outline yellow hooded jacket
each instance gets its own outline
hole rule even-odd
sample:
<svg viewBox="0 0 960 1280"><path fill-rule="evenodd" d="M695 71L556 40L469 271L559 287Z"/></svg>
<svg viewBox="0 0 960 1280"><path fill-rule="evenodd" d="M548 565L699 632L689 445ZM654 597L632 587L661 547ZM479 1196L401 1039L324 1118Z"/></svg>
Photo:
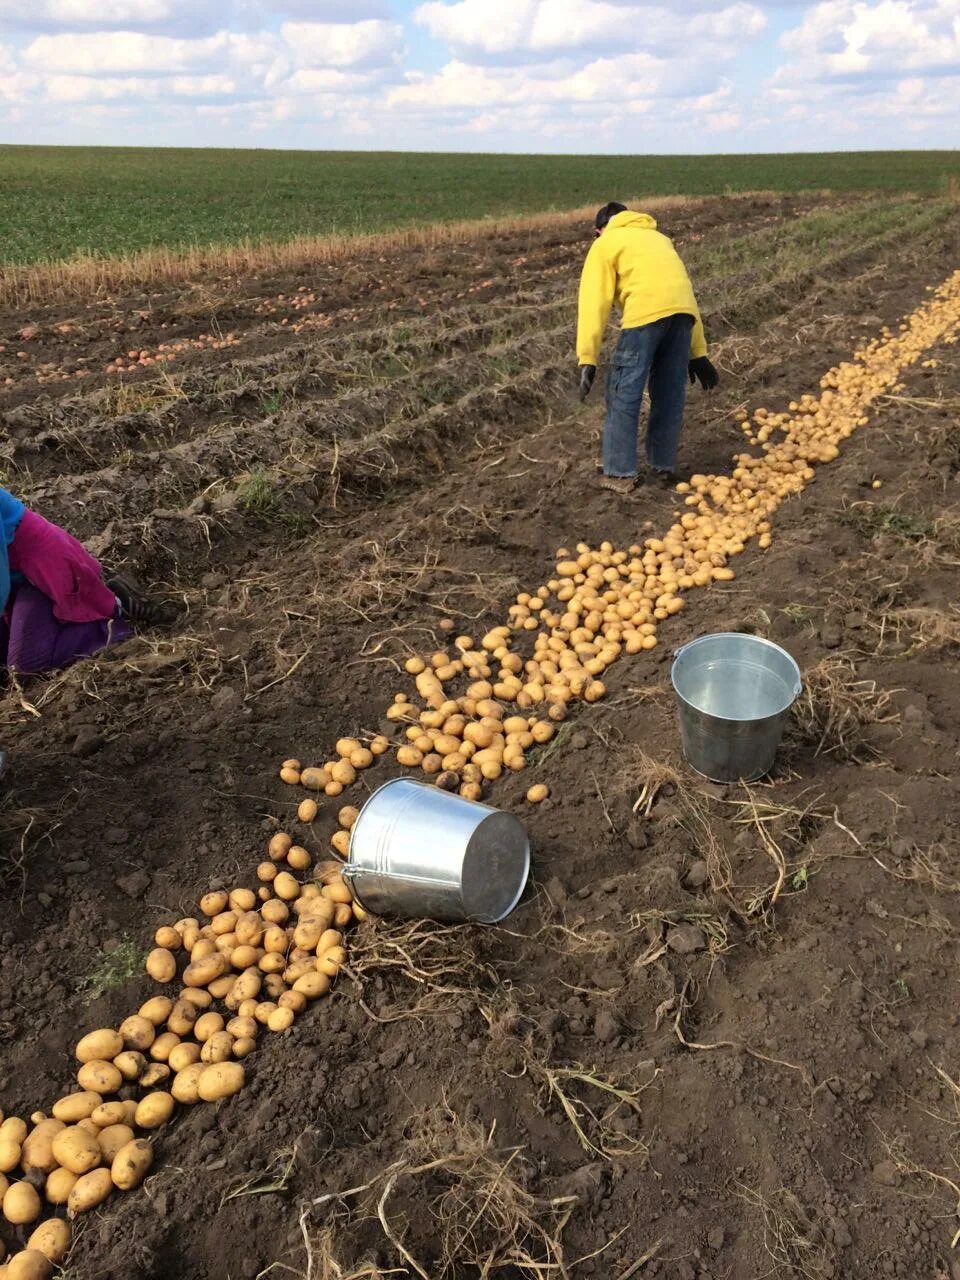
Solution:
<svg viewBox="0 0 960 1280"><path fill-rule="evenodd" d="M580 283L577 352L580 365L596 365L611 308L615 301L622 312L622 328L636 328L675 314L688 314L695 318L691 346L691 359L706 355L707 347L702 321L692 286L683 263L669 238L657 231L657 223L651 215L627 212L615 215L591 248L585 262Z"/></svg>

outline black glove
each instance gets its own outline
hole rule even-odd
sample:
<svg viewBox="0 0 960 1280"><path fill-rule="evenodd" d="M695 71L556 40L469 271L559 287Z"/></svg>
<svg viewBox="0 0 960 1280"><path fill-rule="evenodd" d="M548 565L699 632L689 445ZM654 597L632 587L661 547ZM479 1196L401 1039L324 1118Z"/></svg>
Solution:
<svg viewBox="0 0 960 1280"><path fill-rule="evenodd" d="M690 359L688 368L690 383L694 384L698 379L704 390L711 391L719 385L719 376L714 366L707 356Z"/></svg>
<svg viewBox="0 0 960 1280"><path fill-rule="evenodd" d="M597 370L595 365L581 365L580 374L580 382L579 393L581 402L585 401L589 395L595 379Z"/></svg>

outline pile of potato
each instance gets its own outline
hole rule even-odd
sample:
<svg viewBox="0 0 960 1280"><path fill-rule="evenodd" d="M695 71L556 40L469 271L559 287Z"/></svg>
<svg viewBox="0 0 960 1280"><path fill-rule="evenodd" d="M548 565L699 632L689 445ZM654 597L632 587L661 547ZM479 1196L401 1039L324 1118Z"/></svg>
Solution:
<svg viewBox="0 0 960 1280"><path fill-rule="evenodd" d="M321 863L305 884L293 873L311 870L312 857L286 833L276 833L268 843L267 858L258 868L259 891L245 888L207 893L199 902L200 915L159 927L145 966L148 974L161 984L181 983L176 995L154 995L117 1028L91 1030L76 1046L78 1090L56 1101L49 1115L37 1112L28 1121L0 1116L0 1207L4 1219L22 1232L36 1225L24 1248L3 1265L5 1246L0 1242L0 1276L8 1280L45 1280L65 1258L71 1244L71 1222L57 1216L41 1222L43 1214L65 1208L68 1220L99 1206L114 1190L129 1191L140 1185L154 1161L151 1136L172 1118L177 1105L219 1101L238 1092L246 1082L243 1061L255 1048L260 1031L286 1032L311 1001L327 993L346 959L343 930L365 914L354 902L336 861Z"/></svg>
<svg viewBox="0 0 960 1280"><path fill-rule="evenodd" d="M351 737L337 743L337 758L311 769L289 760L281 773L285 782L336 797L390 749L399 766L419 770L442 787L479 800L485 783L526 767L530 752L549 742L573 701L595 702L605 696L604 672L621 656L655 649L660 624L684 610L686 591L736 577L728 562L756 538L760 550L772 545L771 517L785 499L800 492L814 476L816 466L838 458L840 443L868 421L865 413L878 396L898 386L900 374L937 340L955 341L960 314L960 276L958 272L893 335L889 330L823 377L819 398L808 394L778 415L761 408L742 422L744 433L758 452L737 454L731 476L697 475L676 487L687 508L665 534L617 551L610 542L558 550L555 577L532 593L520 593L508 610L508 622L489 631L478 643L463 634L449 648L405 662L416 693L397 693L385 715L403 739L398 742L379 735L366 745ZM550 793L542 783L527 792L529 802L539 803ZM333 841L337 853L347 853L347 824ZM307 801L300 814L316 816L316 802ZM533 643L517 651L525 637Z"/></svg>

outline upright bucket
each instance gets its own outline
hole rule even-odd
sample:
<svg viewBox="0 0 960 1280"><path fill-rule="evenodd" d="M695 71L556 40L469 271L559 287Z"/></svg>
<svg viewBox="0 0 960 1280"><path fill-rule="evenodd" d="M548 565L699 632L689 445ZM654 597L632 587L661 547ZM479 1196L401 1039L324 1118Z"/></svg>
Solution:
<svg viewBox="0 0 960 1280"><path fill-rule="evenodd" d="M518 903L529 873L530 855L528 838L520 821L511 815L404 777L385 782L367 801L352 829L348 861L341 872L361 906L375 914L458 922L496 923L508 915Z"/></svg>
<svg viewBox="0 0 960 1280"><path fill-rule="evenodd" d="M693 769L710 780L723 783L757 780L771 770L782 738L787 712L803 689L798 665L785 650L765 639L746 634L728 633L700 637L676 651L671 680L679 703L679 721L684 756Z"/></svg>

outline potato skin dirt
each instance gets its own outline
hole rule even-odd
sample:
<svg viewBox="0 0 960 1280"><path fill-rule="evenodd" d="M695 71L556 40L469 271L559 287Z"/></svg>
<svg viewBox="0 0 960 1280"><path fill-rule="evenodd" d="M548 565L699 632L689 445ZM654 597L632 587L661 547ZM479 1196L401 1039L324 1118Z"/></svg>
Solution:
<svg viewBox="0 0 960 1280"><path fill-rule="evenodd" d="M494 1151L538 1201L574 1197L561 1239L567 1264L608 1245L583 1273L617 1276L651 1252L638 1275L718 1280L795 1268L830 1277L950 1275L955 1198L929 1175L953 1176L953 1093L958 1045L956 835L960 798L953 768L960 732L954 629L957 452L938 401L960 396L955 345L906 373L903 388L775 518L770 550L738 556L736 581L696 592L657 650L622 659L609 671L609 699L571 712L541 760L491 788L490 800L523 815L533 838L536 887L501 931L363 924L350 938L360 988L344 980L287 1035L261 1036L236 1097L187 1109L157 1136L149 1186L109 1200L70 1255L71 1274L174 1280L255 1274L276 1262L307 1271L298 1219L305 1203L373 1180L412 1153L410 1117L422 1113L419 1134L494 1133ZM521 347L505 354L469 326L517 316L522 291L572 297L584 242L564 235L386 262L338 296L332 281L247 281L206 301L244 341L228 353L197 352L176 395L139 373L130 384L161 401L122 404L99 372L89 387L18 383L0 403L13 487L39 509L189 602L188 622L25 690L39 717L6 700L1 734L12 765L0 819L6 861L0 909L0 1107L24 1116L62 1096L81 1030L115 1027L158 990L140 970L158 926L188 913L200 894L255 881L271 835L283 830L322 860L342 809L396 769L387 756L304 824L296 816L304 793L278 781L280 762L327 758L338 738L381 730L383 709L410 682L382 659L443 647L442 618L475 635L498 622L515 593L546 580L559 546L630 543L673 522L673 495L651 487L628 505L589 486L600 407L574 408L575 372L532 381ZM713 398L691 395L682 452L687 471L720 472L742 445L738 409L783 411L861 343L920 304L960 258L957 215L904 242L860 248L830 274L761 304L749 272L700 293L738 306L736 327L707 321L725 383ZM744 793L696 784L681 766L669 686L670 649L699 633L756 629L794 654L818 699L793 725L773 782ZM188 321L198 290L174 296L96 304L71 316L105 364L119 322L143 345L164 341L162 323L209 330L209 310ZM438 1172L422 1183L399 1177L386 1206L389 1227L427 1272L442 1273L443 1227L429 1207L466 1181ZM674 235L688 245L784 227L812 211L801 202L714 203L677 214ZM401 1265L374 1212L350 1201L327 1244L344 1270ZM369 450L344 464L339 489L297 462L333 404ZM325 297L331 321L292 335L267 330L241 296L294 296L301 283ZM391 368L359 398L342 365L377 341L376 314L392 303ZM43 314L4 315L3 342L36 323L53 360L63 337ZM246 1183L275 1181L287 1166L286 1193L223 1198ZM429 382L432 403L417 402L402 344ZM764 835L783 853L787 886L768 909L776 868ZM334 1217L322 1204L306 1219L316 1241ZM584 1077L637 1092L624 1106ZM661 776L649 802L633 812L645 779ZM126 939L140 947L132 977L122 964ZM586 1147L555 1090L574 1100ZM538 783L551 793L534 807L524 797Z"/></svg>

